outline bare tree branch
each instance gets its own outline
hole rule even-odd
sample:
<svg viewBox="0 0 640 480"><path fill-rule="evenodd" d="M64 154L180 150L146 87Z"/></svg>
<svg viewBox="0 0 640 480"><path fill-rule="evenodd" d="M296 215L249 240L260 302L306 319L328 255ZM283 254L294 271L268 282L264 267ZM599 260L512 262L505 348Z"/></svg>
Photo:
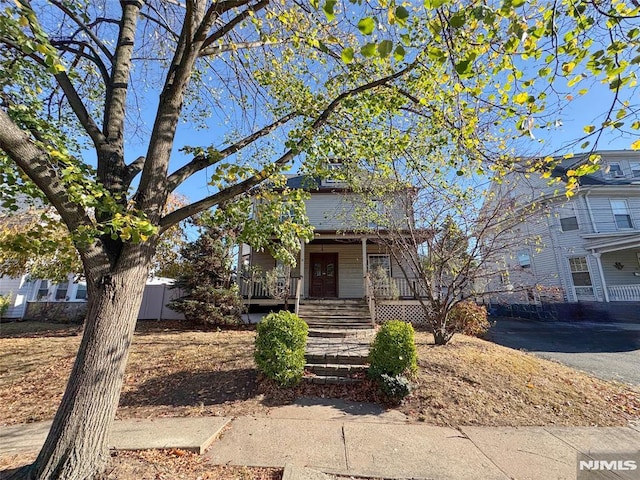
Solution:
<svg viewBox="0 0 640 480"><path fill-rule="evenodd" d="M210 46L201 50L198 56L214 56L229 51L256 48L266 46L283 44L287 42L287 40L280 40L278 41L266 41L244 42L240 42L215 46Z"/></svg>
<svg viewBox="0 0 640 480"><path fill-rule="evenodd" d="M109 80L109 73L104 63L95 50L92 45L85 41L65 40L52 40L50 44L60 50L79 55L91 61L99 70L106 85ZM93 54L86 53L83 48L88 48ZM71 45L78 45L78 48L71 47Z"/></svg>
<svg viewBox="0 0 640 480"><path fill-rule="evenodd" d="M52 4L62 11L72 20L79 26L96 45L111 62L113 59L113 55L109 50L104 44L86 24L77 15L61 2L56 0L49 0L51 4Z"/></svg>
<svg viewBox="0 0 640 480"><path fill-rule="evenodd" d="M208 47L212 43L223 37L240 23L251 15L251 14L263 9L269 4L269 0L261 0L254 5L249 7L245 10L229 21L221 28L207 37L202 46L203 49ZM243 4L248 2L242 2Z"/></svg>
<svg viewBox="0 0 640 480"><path fill-rule="evenodd" d="M260 138L267 135L277 128L285 124L297 115L292 113L261 129L255 132L232 145L220 151L215 160L217 161L213 162L204 156L198 156L190 162L179 169L168 177L168 191L172 191L192 175L205 168L224 159L246 147Z"/></svg>
<svg viewBox="0 0 640 480"><path fill-rule="evenodd" d="M143 167L146 160L145 156L139 156L136 160L127 166L126 169L124 181L126 187L128 187L136 176L141 172Z"/></svg>

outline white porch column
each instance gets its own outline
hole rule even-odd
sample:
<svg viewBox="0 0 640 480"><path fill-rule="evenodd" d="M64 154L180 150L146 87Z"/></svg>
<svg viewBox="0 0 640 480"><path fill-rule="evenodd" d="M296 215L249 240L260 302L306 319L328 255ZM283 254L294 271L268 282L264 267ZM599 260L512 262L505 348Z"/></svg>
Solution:
<svg viewBox="0 0 640 480"><path fill-rule="evenodd" d="M237 265L236 272L236 281L240 290L241 295L245 288L244 284L244 280L242 277L243 265L242 261L243 255L243 244L239 242L238 247Z"/></svg>
<svg viewBox="0 0 640 480"><path fill-rule="evenodd" d="M608 288L607 286L601 261L601 253L599 252L592 251L592 255L596 260L597 265L604 297L604 301L608 303L610 301L608 293Z"/></svg>
<svg viewBox="0 0 640 480"><path fill-rule="evenodd" d="M305 284L305 274L304 276L305 268L305 241L301 239L300 242L300 253L299 251L300 259L299 263L300 273L300 277L299 281L301 282L300 292L303 297L305 296L304 292Z"/></svg>
<svg viewBox="0 0 640 480"><path fill-rule="evenodd" d="M362 258L363 280L363 293L367 293L366 276L368 271L367 264L367 240L366 236L361 238L362 250Z"/></svg>

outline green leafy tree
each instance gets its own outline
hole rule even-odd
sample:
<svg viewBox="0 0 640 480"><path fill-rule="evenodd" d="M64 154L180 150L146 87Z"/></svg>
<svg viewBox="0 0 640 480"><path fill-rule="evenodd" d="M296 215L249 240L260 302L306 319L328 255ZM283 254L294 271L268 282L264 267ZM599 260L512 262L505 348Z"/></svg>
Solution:
<svg viewBox="0 0 640 480"><path fill-rule="evenodd" d="M68 229L83 266L89 294L88 315L79 352L67 388L45 444L34 464L19 475L32 478L89 478L102 469L108 459L107 434L117 406L125 365L145 282L161 236L179 222L249 191L300 158L307 173L320 172L331 154L383 170L389 169L397 149L388 149L389 140L403 149L418 142L438 153L453 149L483 153L490 148L502 153L489 162L483 155L459 156L458 171L510 168L501 139L521 135L526 139L557 119L569 93L575 97L588 94L583 84L603 81L611 92L611 108L586 129L584 142L596 140L604 129L638 131L637 111L628 94L635 86L639 31L634 24L639 7L624 1L609 5L569 0L549 3L534 1L489 2L433 1L408 5L371 0L357 5L333 1L290 2L285 0L169 1L74 2L18 0L0 12L0 132L2 196L6 208L16 207L18 193L47 199ZM169 195L192 176L207 171L211 188L199 199L168 214L163 213ZM183 122L211 133L195 146L175 142ZM145 151L142 155L132 152L134 145Z"/></svg>
<svg viewBox="0 0 640 480"><path fill-rule="evenodd" d="M33 205L27 208L12 212L7 211L6 215L0 216L0 274L15 277L29 274L31 278L47 279L56 282L66 281L70 274L81 276L83 272L83 264L67 228L56 213L51 207L43 208L39 205ZM158 241L156 252L152 259L151 271L154 275L176 278L182 268L179 250L186 242L186 222L181 222L169 228ZM187 204L186 196L171 194L165 207L165 214Z"/></svg>

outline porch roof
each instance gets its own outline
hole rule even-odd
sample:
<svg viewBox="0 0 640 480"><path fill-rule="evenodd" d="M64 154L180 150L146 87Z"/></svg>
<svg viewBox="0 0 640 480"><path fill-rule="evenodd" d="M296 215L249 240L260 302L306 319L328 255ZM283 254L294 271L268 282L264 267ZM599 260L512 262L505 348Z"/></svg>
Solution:
<svg viewBox="0 0 640 480"><path fill-rule="evenodd" d="M640 248L640 232L638 233L622 233L596 234L584 235L585 241L585 249L594 251L595 252L604 253L629 249L632 248Z"/></svg>
<svg viewBox="0 0 640 480"><path fill-rule="evenodd" d="M368 231L356 231L352 230L348 231L326 230L315 230L312 242L319 243L324 240L333 240L340 241L351 240L355 242L360 241L365 238L369 241L380 239L394 235L410 235L415 237L419 240L425 241L433 235L433 231L426 229L417 229L412 232L408 230L400 231L391 231L383 229L372 229Z"/></svg>

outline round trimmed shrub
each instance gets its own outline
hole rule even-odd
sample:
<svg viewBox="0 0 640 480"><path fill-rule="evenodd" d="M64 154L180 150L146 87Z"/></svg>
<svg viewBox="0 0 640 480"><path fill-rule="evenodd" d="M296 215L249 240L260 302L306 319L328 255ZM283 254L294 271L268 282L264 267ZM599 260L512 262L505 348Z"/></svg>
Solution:
<svg viewBox="0 0 640 480"><path fill-rule="evenodd" d="M394 377L406 374L413 375L417 372L417 352L415 344L415 335L414 330L411 324L400 320L392 320L384 323L377 333L370 350L369 359L370 364L369 375L375 378L379 378L383 375Z"/></svg>
<svg viewBox="0 0 640 480"><path fill-rule="evenodd" d="M308 331L308 326L300 317L287 311L281 311L276 313L269 313L257 326L257 332L254 357L259 370L266 376L282 386L293 386L301 380L304 372L305 360L305 349Z"/></svg>

